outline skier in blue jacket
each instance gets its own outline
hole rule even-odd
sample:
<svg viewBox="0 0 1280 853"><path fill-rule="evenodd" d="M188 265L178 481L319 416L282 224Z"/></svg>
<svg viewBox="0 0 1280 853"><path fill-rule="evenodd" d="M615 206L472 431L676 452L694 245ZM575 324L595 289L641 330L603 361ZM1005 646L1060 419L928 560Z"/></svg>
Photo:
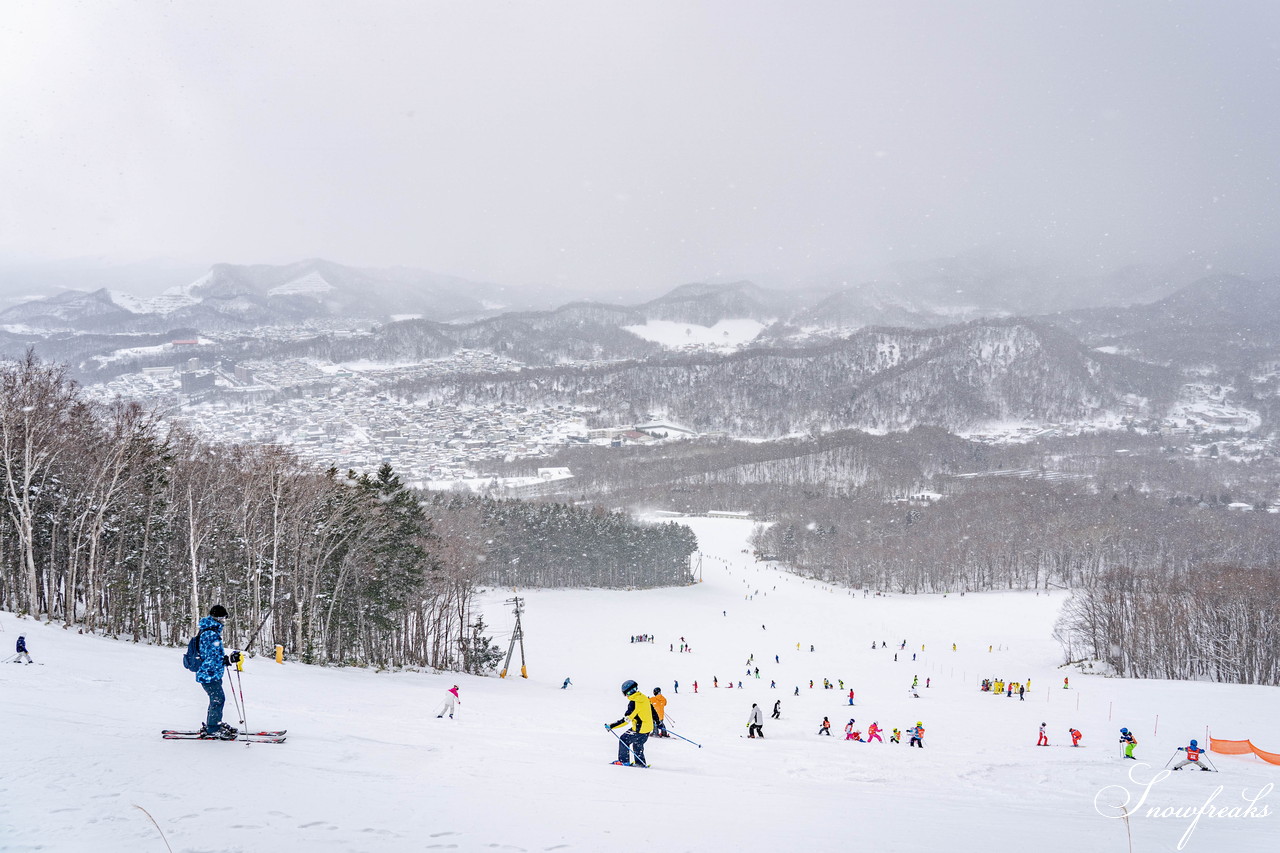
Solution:
<svg viewBox="0 0 1280 853"><path fill-rule="evenodd" d="M237 737L238 731L221 720L226 698L222 684L225 668L230 663L223 646L221 633L228 611L221 605L216 603L199 623L199 644L201 665L195 677L209 697L209 702L206 719L200 730L202 737L233 740Z"/></svg>
<svg viewBox="0 0 1280 853"><path fill-rule="evenodd" d="M29 664L33 662L27 648L24 635L20 635L17 640L16 645L16 650L17 654L14 659L13 663L20 663L22 658L26 656L26 663Z"/></svg>

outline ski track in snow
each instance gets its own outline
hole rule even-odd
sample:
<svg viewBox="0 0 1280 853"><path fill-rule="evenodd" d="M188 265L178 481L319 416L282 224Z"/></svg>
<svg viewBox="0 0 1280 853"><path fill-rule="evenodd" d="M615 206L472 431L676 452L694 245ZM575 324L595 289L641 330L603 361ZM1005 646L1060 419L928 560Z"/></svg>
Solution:
<svg viewBox="0 0 1280 853"><path fill-rule="evenodd" d="M182 651L111 641L0 614L0 640L6 649L24 632L39 666L0 664L0 851L163 851L164 843L139 805L154 817L175 851L595 851L637 847L675 851L976 851L1018 842L1042 851L1127 850L1123 823L1096 814L1094 795L1107 785L1124 785L1138 798L1115 740L1121 724L1139 734L1138 756L1159 769L1179 744L1206 731L1280 751L1280 692L1277 688L1096 678L1058 669L1062 655L1050 633L1065 592L872 597L798 578L754 562L743 550L753 523L734 519L685 519L700 537L705 582L686 588L639 591L523 591L529 680L313 667L252 659L242 676L249 728L289 728L288 743L276 745L161 740L159 729L194 727L203 718L204 693L179 663ZM610 766L618 742L602 728L626 707L618 686L629 677L669 695L673 730L703 744L702 750L675 738L649 741L650 771ZM1177 773L1154 787L1146 806L1199 807L1219 784L1225 786L1214 805L1237 805L1280 773L1255 759L1210 755L1222 774ZM1271 795L1269 818L1201 819L1184 850L1249 852L1275 849L1280 795ZM850 716L891 729L925 721L927 748L844 742L842 728ZM1134 850L1175 850L1190 820L1134 817ZM980 693L977 681L995 676L1034 683L1026 702ZM483 610L505 648L511 621L504 589L486 595ZM1039 722L1048 722L1052 745L1064 744L1068 725L1082 729L1087 750L1035 748ZM742 738L752 701L765 709L764 741ZM447 688L462 687L456 718L434 718ZM841 691L820 688L824 676L858 691L854 709ZM667 651L682 635L693 646L690 655ZM743 681L744 690L709 687L713 679ZM833 737L815 735L824 714L832 719ZM655 644L630 644L630 634L656 634ZM762 678L747 677L745 661L753 653ZM782 720L769 719L774 698L782 698ZM907 688L918 673L921 699L910 699ZM226 718L238 718L229 694Z"/></svg>

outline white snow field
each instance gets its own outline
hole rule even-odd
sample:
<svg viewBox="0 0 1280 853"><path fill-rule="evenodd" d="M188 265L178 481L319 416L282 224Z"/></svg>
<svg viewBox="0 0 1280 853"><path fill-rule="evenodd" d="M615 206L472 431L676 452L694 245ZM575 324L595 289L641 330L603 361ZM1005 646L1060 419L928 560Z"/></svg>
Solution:
<svg viewBox="0 0 1280 853"><path fill-rule="evenodd" d="M242 676L250 728L288 727L288 742L280 745L161 740L159 729L195 727L203 717L205 695L180 664L181 651L83 635L0 613L0 638L7 652L21 630L39 666L0 664L0 850L11 851L260 851L899 851L981 851L1017 848L1044 851L1274 851L1280 843L1280 797L1270 792L1280 770L1253 757L1209 756L1222 773L1179 772L1155 782L1140 806L1144 783L1191 737L1251 738L1260 748L1280 752L1280 689L1263 687L1110 679L1066 671L1050 630L1066 593L872 597L815 584L753 562L745 551L751 521L688 518L702 545L704 582L691 587L648 591L523 591L529 679L321 668L253 659ZM612 766L618 741L603 728L626 708L619 686L629 677L669 695L673 729L702 744L702 749L675 738L648 741L649 770ZM926 747L843 741L849 716L890 729L925 722ZM1026 701L981 693L976 684L985 676L1032 681ZM1117 730L1125 724L1139 737L1138 764L1118 758ZM434 717L447 687L460 684L462 701L455 719ZM765 709L764 741L742 738L752 702ZM1094 808L1124 797L1135 813L1128 827ZM497 590L484 607L488 622L511 627ZM856 690L856 708L840 690L822 690L824 676ZM1085 749L1065 747L1069 725L1083 730ZM1035 747L1040 722L1048 722L1052 747ZM833 722L833 738L816 735L824 714ZM682 635L693 648L687 655L668 650ZM760 680L745 675L748 655L760 666ZM1192 817L1205 804L1232 814ZM654 644L631 644L630 635L655 634ZM783 700L781 721L768 719L776 698ZM918 673L920 699L906 690Z"/></svg>

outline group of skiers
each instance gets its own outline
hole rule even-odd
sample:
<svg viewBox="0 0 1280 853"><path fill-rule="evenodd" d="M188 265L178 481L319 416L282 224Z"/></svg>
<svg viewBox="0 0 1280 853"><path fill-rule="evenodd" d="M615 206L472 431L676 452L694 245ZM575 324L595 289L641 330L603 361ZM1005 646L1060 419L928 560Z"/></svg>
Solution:
<svg viewBox="0 0 1280 853"><path fill-rule="evenodd" d="M654 635L644 634L632 635L630 642L633 643L653 643L655 640Z"/></svg>
<svg viewBox="0 0 1280 853"><path fill-rule="evenodd" d="M878 721L873 721L867 729L867 739L863 739L861 729L857 728L856 718L850 718L844 728L846 741L850 740L862 743L869 743L874 741L884 743L881 733L885 730L878 725ZM923 748L923 741L925 730L922 721L917 721L916 725L906 730L909 737L909 746ZM828 717L824 717L817 734L831 736L831 724ZM901 737L901 730L894 728L890 732L889 743L900 743Z"/></svg>
<svg viewBox="0 0 1280 853"><path fill-rule="evenodd" d="M1005 693L1007 699L1017 694L1021 701L1025 701L1025 694L1031 690L1031 678L1027 679L1025 683L1007 682L1001 678L982 680L980 689L984 692L991 692L995 694Z"/></svg>

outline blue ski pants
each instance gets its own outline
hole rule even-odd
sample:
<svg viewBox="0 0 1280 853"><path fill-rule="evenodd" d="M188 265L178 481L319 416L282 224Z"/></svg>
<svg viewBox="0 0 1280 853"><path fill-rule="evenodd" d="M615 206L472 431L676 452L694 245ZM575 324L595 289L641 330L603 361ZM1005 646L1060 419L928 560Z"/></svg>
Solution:
<svg viewBox="0 0 1280 853"><path fill-rule="evenodd" d="M206 720L206 731L213 731L217 729L223 718L223 710L225 703L225 694L221 680L201 683L209 698L209 702Z"/></svg>
<svg viewBox="0 0 1280 853"><path fill-rule="evenodd" d="M649 737L649 733L638 733L629 731L620 736L618 760L624 762L633 763L632 754L634 752L634 763L648 766L644 753L644 745Z"/></svg>

